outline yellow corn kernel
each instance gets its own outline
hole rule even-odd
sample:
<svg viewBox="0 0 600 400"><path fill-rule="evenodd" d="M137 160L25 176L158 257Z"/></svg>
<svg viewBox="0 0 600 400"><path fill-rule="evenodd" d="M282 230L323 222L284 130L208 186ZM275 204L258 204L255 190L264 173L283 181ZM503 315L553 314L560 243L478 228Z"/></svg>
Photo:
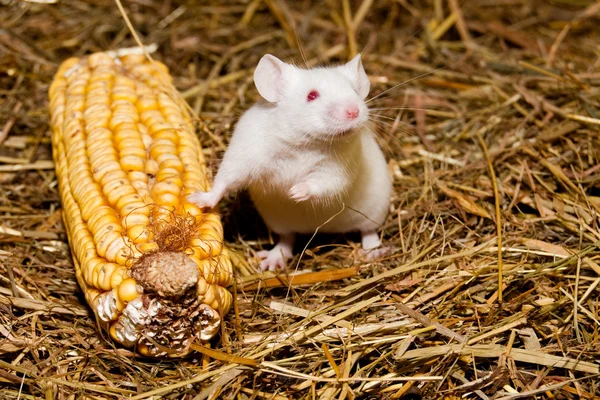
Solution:
<svg viewBox="0 0 600 400"><path fill-rule="evenodd" d="M122 281L119 285L117 289L118 293L118 298L124 302L128 302L133 300L139 295L136 288L136 284L135 280L131 278L127 278Z"/></svg>

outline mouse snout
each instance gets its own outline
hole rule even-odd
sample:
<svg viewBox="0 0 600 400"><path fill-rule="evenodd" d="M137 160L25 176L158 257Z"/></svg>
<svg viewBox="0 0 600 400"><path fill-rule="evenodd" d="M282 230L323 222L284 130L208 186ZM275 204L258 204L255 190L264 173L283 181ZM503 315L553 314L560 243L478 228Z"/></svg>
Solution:
<svg viewBox="0 0 600 400"><path fill-rule="evenodd" d="M337 120L342 121L354 122L360 117L360 112L358 104L354 103L339 103L337 104L333 104L329 109L329 115Z"/></svg>
<svg viewBox="0 0 600 400"><path fill-rule="evenodd" d="M346 107L345 112L346 118L351 120L354 119L358 118L359 114L359 109L357 105L353 104Z"/></svg>

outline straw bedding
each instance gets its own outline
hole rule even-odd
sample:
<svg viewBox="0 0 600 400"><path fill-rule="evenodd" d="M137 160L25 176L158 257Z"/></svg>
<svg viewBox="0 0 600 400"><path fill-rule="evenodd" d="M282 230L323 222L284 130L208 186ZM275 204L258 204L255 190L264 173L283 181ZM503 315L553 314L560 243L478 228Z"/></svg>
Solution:
<svg viewBox="0 0 600 400"><path fill-rule="evenodd" d="M8 1L0 10L0 346L0 388L3 398L90 399L118 398L229 399L376 399L505 398L600 399L600 218L600 60L598 27L600 8L597 2L582 0L424 1L249 1L201 2L134 0L123 5L142 41L170 68L175 84L198 116L198 132L213 173L217 168L236 120L258 97L252 83L252 69L263 54L269 53L302 66L343 62L358 51L372 80L371 120L394 176L393 208L382 230L383 241L396 249L392 256L367 264L359 261L355 234L304 236L288 272L276 275L257 274L253 252L273 242L246 195L228 198L221 204L228 244L236 256L235 310L228 315L221 334L211 347L182 360L143 359L115 345L99 331L77 285L62 222L48 128L47 89L59 63L66 58L136 45L115 3L108 1Z"/></svg>

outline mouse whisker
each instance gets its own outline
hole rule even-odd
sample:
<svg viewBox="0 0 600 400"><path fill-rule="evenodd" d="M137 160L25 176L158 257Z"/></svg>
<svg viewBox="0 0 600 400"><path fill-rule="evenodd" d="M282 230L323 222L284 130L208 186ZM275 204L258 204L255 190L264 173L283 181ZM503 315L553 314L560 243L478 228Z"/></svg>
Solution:
<svg viewBox="0 0 600 400"><path fill-rule="evenodd" d="M414 130L417 129L412 125L410 124L400 120L399 118L394 118L385 116L377 115L373 115L373 117L377 118L381 118L379 120L375 120L373 121L378 122L385 123L381 119L394 121L394 123L402 124Z"/></svg>
<svg viewBox="0 0 600 400"><path fill-rule="evenodd" d="M396 117L392 117L380 114L371 114L370 117L373 117L382 119L393 120L395 121L398 118Z"/></svg>
<svg viewBox="0 0 600 400"><path fill-rule="evenodd" d="M387 57L387 61L384 62L384 63L378 70L374 76L379 76L379 75L385 67L386 67L390 60L392 60L401 49L412 39L425 28L421 27L402 43L394 52L391 56Z"/></svg>
<svg viewBox="0 0 600 400"><path fill-rule="evenodd" d="M417 111L443 110L442 111L445 109L441 108L433 108L413 107L379 107L377 108L370 108L369 111L375 111L396 110Z"/></svg>
<svg viewBox="0 0 600 400"><path fill-rule="evenodd" d="M297 41L299 51L303 61L307 69L311 69L308 63L302 42L298 31L296 28L295 24L293 24L293 28L295 33L296 39L296 43Z"/></svg>
<svg viewBox="0 0 600 400"><path fill-rule="evenodd" d="M380 133L382 137L384 133L387 137L388 136L390 132L382 126L386 125L393 129L393 124L385 122L371 121L370 120L371 123L370 127L374 130L375 130L379 137Z"/></svg>
<svg viewBox="0 0 600 400"><path fill-rule="evenodd" d="M389 131L388 133L387 129L384 129L384 133L385 131L387 135L388 134L392 131L394 130L395 125L391 123L387 122L379 121L370 121L374 123L373 126L378 128L383 129L383 126L385 126L389 127Z"/></svg>
<svg viewBox="0 0 600 400"><path fill-rule="evenodd" d="M373 121L372 127L375 131L375 129L378 129L382 132L379 132L382 136L386 137L390 136L394 137L394 132L398 130L399 130L408 135L409 134L406 128L402 127L401 129L397 129L400 127L398 125L386 122L378 121Z"/></svg>
<svg viewBox="0 0 600 400"><path fill-rule="evenodd" d="M399 138L392 134L390 134L394 128L392 125L390 131L388 131L381 126L374 123L373 122L370 126L372 133L373 131L373 136L380 147L386 152L388 156L393 157L395 152L390 143L385 139L390 138L397 142L401 146L401 142Z"/></svg>
<svg viewBox="0 0 600 400"><path fill-rule="evenodd" d="M396 89L421 78L434 74L434 73L448 68L450 66L443 66L445 67L441 67L429 72L421 74L396 85L388 89L373 97L365 102L367 104L371 102L392 90Z"/></svg>
<svg viewBox="0 0 600 400"><path fill-rule="evenodd" d="M411 107L411 103L406 99L409 95L408 91L402 91L404 92L390 93L378 98L373 100L368 106L370 110L377 107L386 107L387 104L391 104L390 107ZM404 97L404 101L397 100L401 97Z"/></svg>
<svg viewBox="0 0 600 400"><path fill-rule="evenodd" d="M394 121L393 123L381 120L373 119L370 120L375 126L380 125L385 125L391 128L389 133L392 133L398 130L410 136L416 129L415 127L405 122L398 119L393 119Z"/></svg>
<svg viewBox="0 0 600 400"><path fill-rule="evenodd" d="M382 142L390 149L391 155L393 152L391 145L385 140L389 138L399 146L402 147L403 143L400 137L412 137L411 133L407 131L404 127L398 125L394 126L391 124L389 132L380 125L373 124L372 126L375 136L379 141L381 146L383 147ZM395 134L396 131L401 134Z"/></svg>

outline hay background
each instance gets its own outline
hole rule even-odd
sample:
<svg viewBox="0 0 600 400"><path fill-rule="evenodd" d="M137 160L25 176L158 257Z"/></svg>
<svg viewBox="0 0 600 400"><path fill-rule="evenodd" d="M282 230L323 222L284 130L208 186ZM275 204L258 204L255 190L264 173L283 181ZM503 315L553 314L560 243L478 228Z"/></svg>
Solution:
<svg viewBox="0 0 600 400"><path fill-rule="evenodd" d="M394 208L383 230L384 241L398 250L390 257L368 265L356 261L357 235L316 237L301 260L298 269L324 271L355 267L358 275L339 281L286 288L238 290L239 319L232 312L225 323L225 341L213 344L225 352L251 358L286 333L297 334L267 357L259 370L195 357L180 361L144 360L116 347L99 333L76 283L62 224L49 138L46 92L59 63L68 57L135 45L113 1L58 1L53 4L7 0L0 11L0 398L63 399L161 396L176 399L233 398L439 398L465 395L469 398L599 398L600 326L600 228L600 65L599 4L588 0L364 1L364 20L357 1L263 1L196 2L145 0L125 1L125 6L144 43L159 45L155 57L169 65L177 87L208 126L199 133L214 173L236 118L257 98L250 74L260 57L268 52L300 65L304 63L296 44L298 38L310 64L343 62L356 45L373 80L371 96L405 82L371 104L379 138L395 174ZM223 202L228 241L246 257L271 240L245 195ZM505 290L499 303L496 201L499 206ZM308 318L274 311L275 301L322 313ZM240 268L240 280L256 282L251 264ZM434 377L433 381L396 382L396 377ZM324 318L345 312L350 315L334 323ZM375 378L370 382L354 380L335 382L340 377ZM498 196L494 195L490 164L497 178ZM352 328L336 336L332 328ZM360 19L360 25L347 24L349 17ZM344 14L344 3L349 4L352 15Z"/></svg>

